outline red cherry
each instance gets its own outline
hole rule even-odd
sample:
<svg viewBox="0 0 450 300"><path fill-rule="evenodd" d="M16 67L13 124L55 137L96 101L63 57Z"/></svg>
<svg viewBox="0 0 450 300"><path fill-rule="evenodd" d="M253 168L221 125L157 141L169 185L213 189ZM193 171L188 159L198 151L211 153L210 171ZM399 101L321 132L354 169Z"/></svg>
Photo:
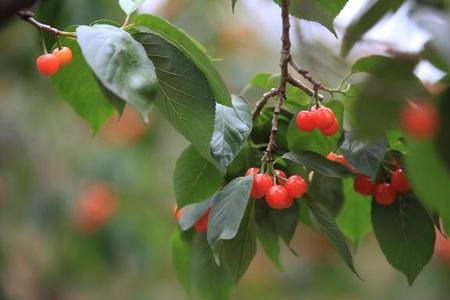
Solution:
<svg viewBox="0 0 450 300"><path fill-rule="evenodd" d="M36 61L36 66L38 70L42 75L47 76L51 76L57 73L60 67L60 65L59 61L55 55L51 54L46 54L39 56Z"/></svg>
<svg viewBox="0 0 450 300"><path fill-rule="evenodd" d="M246 171L245 176L253 176L259 173L260 169L255 167L251 167L253 168L250 168Z"/></svg>
<svg viewBox="0 0 450 300"><path fill-rule="evenodd" d="M321 131L326 130L332 126L335 122L335 114L330 108L323 106L321 107L315 111L315 117L317 126Z"/></svg>
<svg viewBox="0 0 450 300"><path fill-rule="evenodd" d="M373 194L375 187L375 185L369 177L365 175L358 175L355 180L354 183L354 190L360 194L367 196Z"/></svg>
<svg viewBox="0 0 450 300"><path fill-rule="evenodd" d="M277 183L281 185L284 185L287 179L287 176L284 171L278 170L276 168L275 172L277 179Z"/></svg>
<svg viewBox="0 0 450 300"><path fill-rule="evenodd" d="M317 127L316 125L316 121L315 112L311 111L300 111L297 115L296 119L296 123L299 129L306 132L309 132L313 130Z"/></svg>
<svg viewBox="0 0 450 300"><path fill-rule="evenodd" d="M401 169L397 169L393 174L391 178L391 184L394 189L395 190L400 193L405 193L409 191L410 187L409 182L405 175L404 171Z"/></svg>
<svg viewBox="0 0 450 300"><path fill-rule="evenodd" d="M303 177L302 177L298 175L294 175L290 177L289 177L284 186L285 186L288 191L289 195L294 198L298 198L303 196L307 191L307 184Z"/></svg>
<svg viewBox="0 0 450 300"><path fill-rule="evenodd" d="M394 203L396 199L397 193L394 189L391 184L387 183L379 183L381 184L376 184L374 191L375 200L378 204L383 205L390 205Z"/></svg>
<svg viewBox="0 0 450 300"><path fill-rule="evenodd" d="M320 132L321 131L323 135L328 136L334 135L334 134L338 132L339 128L339 124L336 118L334 118L333 121L332 125L328 127L324 128L320 128Z"/></svg>
<svg viewBox="0 0 450 300"><path fill-rule="evenodd" d="M208 225L208 221L210 209L208 209L203 216L199 219L197 221L194 226L195 231L200 232L198 233L203 233L207 232Z"/></svg>
<svg viewBox="0 0 450 300"><path fill-rule="evenodd" d="M289 194L288 190L283 186L279 185L275 185L271 187L270 187L265 196L266 201L269 206L275 209L282 209L289 208L292 204L294 200Z"/></svg>
<svg viewBox="0 0 450 300"><path fill-rule="evenodd" d="M58 48L54 49L54 51L52 53L58 60L61 67L70 64L72 60L72 52L70 48L66 47L62 47L61 49Z"/></svg>
<svg viewBox="0 0 450 300"><path fill-rule="evenodd" d="M273 186L273 182L271 177L269 174L265 173L266 174L258 174L254 175L252 189L250 194L251 198L256 199L258 199L264 196L269 188Z"/></svg>
<svg viewBox="0 0 450 300"><path fill-rule="evenodd" d="M432 137L436 134L439 128L440 118L438 113L435 108L431 103L427 102L413 103L409 102L403 109L400 114L400 124L407 135L419 139L424 139Z"/></svg>

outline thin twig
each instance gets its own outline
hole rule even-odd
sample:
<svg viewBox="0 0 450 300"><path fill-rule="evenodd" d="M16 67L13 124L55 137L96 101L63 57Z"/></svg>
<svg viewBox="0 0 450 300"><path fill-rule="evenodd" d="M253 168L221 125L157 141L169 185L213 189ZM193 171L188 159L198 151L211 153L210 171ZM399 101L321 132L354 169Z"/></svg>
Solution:
<svg viewBox="0 0 450 300"><path fill-rule="evenodd" d="M289 75L287 79L288 83L302 90L308 95L311 97L314 97L315 95L315 91L311 89L306 86L300 81L296 79ZM323 96L319 94L317 94L317 96L321 101L323 100Z"/></svg>
<svg viewBox="0 0 450 300"><path fill-rule="evenodd" d="M269 99L277 95L278 93L278 89L276 88L274 88L269 91L263 94L263 96L257 101L255 109L253 112L253 120L255 120L260 114L264 106L265 106Z"/></svg>
<svg viewBox="0 0 450 300"><path fill-rule="evenodd" d="M47 31L52 33L56 35L57 36L67 36L71 37L76 38L76 33L72 32L62 31L52 27L50 25L44 24L38 21L34 18L34 13L30 11L24 10L26 11L21 11L17 12L18 17L19 17L23 20L31 24L41 31Z"/></svg>
<svg viewBox="0 0 450 300"><path fill-rule="evenodd" d="M319 81L312 77L312 76L308 70L304 69L303 69L291 58L289 61L289 63L298 74L299 74L309 82L312 84L314 90L319 90L323 88L323 85Z"/></svg>
<svg viewBox="0 0 450 300"><path fill-rule="evenodd" d="M289 0L282 0L281 6L282 28L282 47L280 61L280 68L281 72L280 81L279 87L277 91L278 93L278 98L276 106L273 114L272 125L269 141L266 151L265 156L268 162L273 162L272 156L273 152L276 148L276 137L278 129L278 116L281 110L281 108L286 98L286 87L289 75L288 66L289 60L291 59L291 55L290 51L291 45L289 32L290 30L289 7Z"/></svg>

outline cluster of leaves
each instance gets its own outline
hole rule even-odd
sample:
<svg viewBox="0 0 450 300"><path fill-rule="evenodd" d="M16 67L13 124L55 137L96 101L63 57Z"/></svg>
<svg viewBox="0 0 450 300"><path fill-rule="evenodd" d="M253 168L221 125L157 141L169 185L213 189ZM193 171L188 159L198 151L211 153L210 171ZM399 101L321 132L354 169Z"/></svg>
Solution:
<svg viewBox="0 0 450 300"><path fill-rule="evenodd" d="M446 226L450 226L449 165L441 162L448 148L448 123L443 125L437 140L422 142L407 140L397 128L398 113L406 98L429 96L418 79L412 73L421 57L373 56L360 59L351 67L351 72L369 74L363 81L353 85L343 99L328 99L323 103L334 112L340 124L338 133L330 137L313 132L300 132L296 127L294 115L300 110L309 108L309 97L300 90L289 87L285 104L279 116L276 157L277 167L289 174L300 174L309 180L309 192L290 208L277 211L268 207L264 201L248 200L253 178L243 176L247 168L260 165L261 145L267 142L274 109L270 104L263 109L259 118L253 123L251 110L243 97L230 94L204 48L184 31L162 19L151 15L138 15L129 25L121 26L109 21L68 28L76 31L77 38L63 37L60 43L71 48L74 56L72 65L62 70L53 78L53 83L78 114L90 123L94 132L116 111L122 113L125 105L131 105L146 120L151 109L155 106L191 144L183 152L177 161L174 177L175 193L178 207L183 209L180 225L173 237L173 258L180 280L187 291L208 299L227 299L249 266L257 250L257 240L270 259L281 269L279 240L289 246L299 221L324 233L350 270L358 276L347 239L355 246L373 229L382 250L390 264L405 274L411 283L431 258L435 239L435 215L438 211ZM339 163L327 160L325 155L336 151L341 152L355 170L376 180L381 174L387 160L394 158L404 165L413 187L413 192L400 196L396 204L388 207L378 205L368 197L357 194L353 189L353 173ZM360 38L386 14L399 8L403 1L378 0L350 25L343 39L342 53L346 55ZM347 1L292 1L291 14L299 18L320 22L334 33L333 20ZM262 73L253 77L248 87L266 91L278 85L279 75ZM210 208L207 234L200 234L191 229L196 222ZM142 1L124 1L119 2L128 17L138 8ZM450 95L448 90L436 103L444 116L449 116L449 104L442 99ZM344 118L354 130L343 130Z"/></svg>

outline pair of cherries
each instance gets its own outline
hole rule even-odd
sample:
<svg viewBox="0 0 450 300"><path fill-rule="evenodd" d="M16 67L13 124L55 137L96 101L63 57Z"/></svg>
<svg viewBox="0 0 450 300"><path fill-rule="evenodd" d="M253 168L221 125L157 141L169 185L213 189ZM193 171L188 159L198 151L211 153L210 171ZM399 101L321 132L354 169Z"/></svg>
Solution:
<svg viewBox="0 0 450 300"><path fill-rule="evenodd" d="M275 209L285 209L290 207L293 203L295 198L302 197L307 191L307 183L300 175L293 175L288 178L284 172L280 170L275 170L276 180L274 181L271 175L267 173L261 173L259 168L254 167L247 170L245 176L253 176L253 182L250 197L254 199L265 197L266 203L271 207Z"/></svg>
<svg viewBox="0 0 450 300"><path fill-rule="evenodd" d="M70 64L72 60L72 52L70 48L66 47L57 48L50 54L44 54L40 56L36 59L36 66L41 75L46 76L52 76L56 74L60 69L62 67L66 66Z"/></svg>
<svg viewBox="0 0 450 300"><path fill-rule="evenodd" d="M403 169L399 168L393 172L389 182L375 183L367 176L363 175L358 175L354 182L354 187L355 191L361 194L366 196L373 195L377 203L381 205L390 205L394 203L397 197L397 193L407 193L410 189L410 185L408 180Z"/></svg>
<svg viewBox="0 0 450 300"><path fill-rule="evenodd" d="M339 124L337 119L333 111L327 107L323 106L318 108L313 108L309 111L305 110L298 113L296 118L296 122L297 126L301 131L310 132L317 128L318 128L323 135L327 136L331 136L335 134L339 128Z"/></svg>

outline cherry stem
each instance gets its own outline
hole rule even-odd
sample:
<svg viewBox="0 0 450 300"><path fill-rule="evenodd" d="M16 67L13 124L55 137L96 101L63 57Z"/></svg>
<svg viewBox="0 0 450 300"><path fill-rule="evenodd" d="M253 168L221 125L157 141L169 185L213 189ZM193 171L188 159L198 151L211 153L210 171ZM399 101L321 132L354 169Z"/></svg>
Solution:
<svg viewBox="0 0 450 300"><path fill-rule="evenodd" d="M67 36L71 37L76 38L76 33L72 32L62 31L52 27L50 25L44 24L38 21L34 18L34 13L30 11L26 10L22 11L15 13L19 16L18 17L34 26L39 30L42 32L43 31L47 31L52 33L57 36L61 35L62 36Z"/></svg>
<svg viewBox="0 0 450 300"><path fill-rule="evenodd" d="M40 42L42 49L42 50L44 54L48 54L47 48L45 43L44 34L43 30L40 30Z"/></svg>

